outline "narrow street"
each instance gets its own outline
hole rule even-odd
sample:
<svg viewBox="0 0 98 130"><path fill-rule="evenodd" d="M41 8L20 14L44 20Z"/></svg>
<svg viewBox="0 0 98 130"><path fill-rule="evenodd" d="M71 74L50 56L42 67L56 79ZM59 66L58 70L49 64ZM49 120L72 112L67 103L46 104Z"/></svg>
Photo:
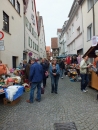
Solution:
<svg viewBox="0 0 98 130"><path fill-rule="evenodd" d="M80 83L78 82L70 82L69 78L68 77L64 77L64 79L60 79L59 82L59 89L58 94L51 94L50 91L50 78L48 78L47 82L47 86L45 90L45 94L43 96L42 94L42 99L40 103L36 102L36 101L32 104L30 104L26 103L26 101L29 97L29 92L25 92L22 97L20 102L16 105L12 107L10 106L5 106L0 104L0 130L54 130L54 126L53 128L54 123L58 123L75 122L76 125L78 130L98 130L98 102L96 99L97 91L90 88L88 88L88 92L86 93L81 92L80 89Z"/></svg>

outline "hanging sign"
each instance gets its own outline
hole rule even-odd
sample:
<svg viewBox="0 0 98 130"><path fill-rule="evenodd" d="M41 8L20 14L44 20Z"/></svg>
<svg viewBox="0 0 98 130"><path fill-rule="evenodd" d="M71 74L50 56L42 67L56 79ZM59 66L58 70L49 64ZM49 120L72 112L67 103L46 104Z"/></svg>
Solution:
<svg viewBox="0 0 98 130"><path fill-rule="evenodd" d="M0 31L0 40L2 40L4 36L4 33Z"/></svg>
<svg viewBox="0 0 98 130"><path fill-rule="evenodd" d="M98 41L98 36L93 36L92 39L92 46L96 46Z"/></svg>

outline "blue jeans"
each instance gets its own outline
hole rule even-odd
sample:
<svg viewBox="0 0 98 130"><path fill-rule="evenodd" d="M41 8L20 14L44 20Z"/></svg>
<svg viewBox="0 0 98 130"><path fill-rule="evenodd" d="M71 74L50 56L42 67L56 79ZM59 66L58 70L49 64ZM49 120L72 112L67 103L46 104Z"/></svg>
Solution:
<svg viewBox="0 0 98 130"><path fill-rule="evenodd" d="M88 74L80 74L81 78L81 90L85 90L85 89L87 86L89 82Z"/></svg>
<svg viewBox="0 0 98 130"><path fill-rule="evenodd" d="M37 99L40 100L41 100L41 82L37 82L35 83L31 83L30 96L30 100L29 98L30 102L33 102L34 98L34 92L37 86Z"/></svg>
<svg viewBox="0 0 98 130"><path fill-rule="evenodd" d="M58 86L59 76L51 76L51 91L53 92L57 92L58 90Z"/></svg>
<svg viewBox="0 0 98 130"><path fill-rule="evenodd" d="M64 69L60 69L60 77L63 77Z"/></svg>

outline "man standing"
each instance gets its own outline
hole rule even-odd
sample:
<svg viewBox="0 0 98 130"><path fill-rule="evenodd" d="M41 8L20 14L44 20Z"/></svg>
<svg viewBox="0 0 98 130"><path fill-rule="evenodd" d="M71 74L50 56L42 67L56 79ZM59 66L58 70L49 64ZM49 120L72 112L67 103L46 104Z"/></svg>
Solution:
<svg viewBox="0 0 98 130"><path fill-rule="evenodd" d="M47 78L46 74L48 71L49 67L44 58L43 60L42 58L41 63L43 70L43 85L44 89L46 86L46 82Z"/></svg>
<svg viewBox="0 0 98 130"><path fill-rule="evenodd" d="M41 83L43 79L43 70L42 66L38 63L36 62L35 58L32 58L31 60L31 64L30 71L29 80L31 85L30 94L30 99L26 101L29 103L33 103L34 99L34 91L37 86L37 96L36 101L40 102L41 98Z"/></svg>
<svg viewBox="0 0 98 130"><path fill-rule="evenodd" d="M61 61L59 65L60 69L60 76L63 80L63 75L65 67L64 63L65 59L61 60Z"/></svg>
<svg viewBox="0 0 98 130"><path fill-rule="evenodd" d="M83 60L82 60L80 64L80 68L81 82L81 89L83 92L87 92L86 89L87 86L89 81L87 71L89 67L90 69L91 65L88 65L87 60L88 62L88 56L85 56Z"/></svg>

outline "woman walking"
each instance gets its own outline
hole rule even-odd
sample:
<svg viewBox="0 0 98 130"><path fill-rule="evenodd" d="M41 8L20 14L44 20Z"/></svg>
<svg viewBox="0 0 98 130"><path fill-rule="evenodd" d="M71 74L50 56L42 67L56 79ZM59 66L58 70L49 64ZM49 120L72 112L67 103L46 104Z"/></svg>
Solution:
<svg viewBox="0 0 98 130"><path fill-rule="evenodd" d="M50 73L51 81L51 93L56 93L57 95L58 91L58 84L60 73L60 69L58 64L57 63L56 59L54 59L52 60L52 64L51 64L49 69Z"/></svg>

